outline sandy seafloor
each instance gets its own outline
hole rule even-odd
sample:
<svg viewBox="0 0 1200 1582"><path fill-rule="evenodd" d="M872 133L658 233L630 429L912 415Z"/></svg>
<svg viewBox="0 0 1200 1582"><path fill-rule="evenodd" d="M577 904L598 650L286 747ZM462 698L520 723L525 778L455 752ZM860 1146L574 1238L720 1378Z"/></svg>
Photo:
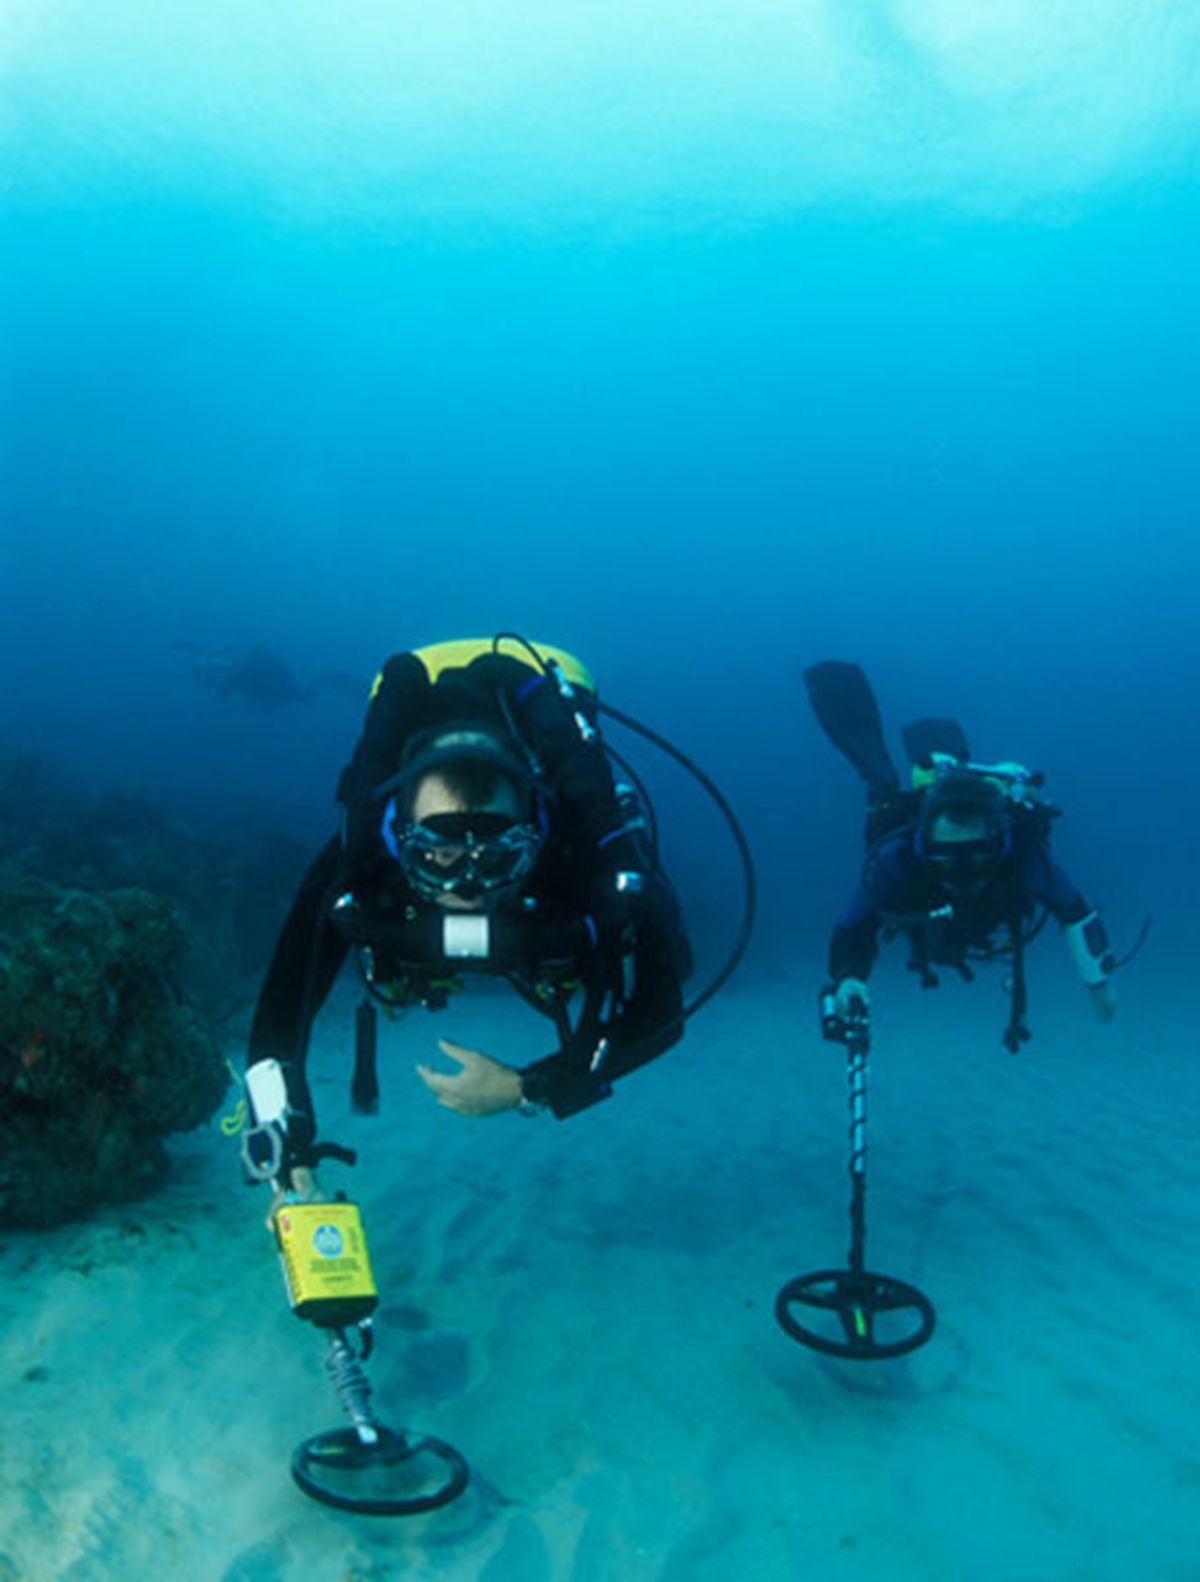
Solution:
<svg viewBox="0 0 1200 1582"><path fill-rule="evenodd" d="M543 1582L792 1582L805 1576L908 1582L1187 1582L1200 1577L1200 1412L1196 1296L1200 1179L1195 1146L1197 1068L1185 1023L1167 1019L1149 969L1130 973L1118 1023L1100 1030L1048 946L1034 977L1036 1040L1016 1059L998 1045L1004 1006L994 983L922 995L897 972L880 975L872 1068L868 1264L919 1284L938 1305L939 1331L920 1353L883 1364L831 1362L787 1339L771 1315L775 1290L793 1274L845 1261L845 1060L813 1032L813 973L741 981L703 1014L681 1047L623 1084L614 1100L562 1125L545 1117L469 1122L437 1108L411 1072L440 1031L518 1062L547 1047L541 1023L489 993L384 1033L382 1114L347 1117L349 988L321 1022L313 1064L325 1133L362 1148L358 1170L324 1169L361 1200L383 1298L372 1376L383 1420L441 1434L469 1456L475 1482L457 1507L404 1522L357 1518L310 1503L290 1482L287 1459L297 1440L340 1421L317 1332L289 1314L259 1192L239 1183L234 1148L215 1127L173 1143L174 1177L157 1197L51 1233L0 1236L0 1580L171 1578L173 1582Z"/></svg>

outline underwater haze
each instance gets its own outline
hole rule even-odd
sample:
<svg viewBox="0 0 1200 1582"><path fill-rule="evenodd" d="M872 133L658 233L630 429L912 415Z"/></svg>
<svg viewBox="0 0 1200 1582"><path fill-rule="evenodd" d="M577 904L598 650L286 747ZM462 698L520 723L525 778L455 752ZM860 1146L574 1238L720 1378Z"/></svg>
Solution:
<svg viewBox="0 0 1200 1582"><path fill-rule="evenodd" d="M386 653L449 635L514 628L580 651L612 700L667 732L710 768L768 843L767 917L826 848L829 819L859 792L812 727L799 681L803 664L832 655L864 663L893 723L928 712L962 717L980 754L1036 761L1086 840L1097 892L1141 910L1190 912L1179 882L1198 856L1192 814L1198 468L1196 424L1200 16L1168 2L911 0L741 5L266 3L10 0L0 21L3 664L0 734L195 801L261 791L290 828L321 831L358 711L331 696L271 718L196 690L174 644L266 643L300 670L331 664L369 679Z"/></svg>
<svg viewBox="0 0 1200 1582"><path fill-rule="evenodd" d="M1076 1076L1094 1061L1114 1139L1131 1090L1194 1061L1197 956L1200 499L1200 8L1174 0L560 0L103 0L4 0L0 29L0 743L41 753L87 785L143 791L184 818L221 828L267 827L314 847L334 829L334 790L376 668L389 653L447 638L515 631L577 652L609 701L664 734L712 776L741 819L759 866L759 926L739 981L753 1040L726 1018L707 1060L731 1066L812 1033L826 937L860 869L863 790L811 717L802 671L823 658L856 660L872 679L896 756L901 725L924 714L959 718L978 757L1034 765L1061 809L1055 847L1125 952L1152 913L1147 945L1121 979L1120 1036L1076 1019L1062 1049ZM613 729L654 786L670 860L707 966L729 945L741 902L738 862L720 816L679 770ZM918 1529L859 1571L830 1537L827 1576L1089 1582L1134 1572L1136 1538L1084 1555L1084 1490L1052 1546L992 1572L939 1509L935 1555ZM794 1578L802 1550L698 1548L652 1564L654 1519L643 1512L643 1536L618 1567L508 1557L487 1582ZM306 678L332 671L358 681L270 711L196 685L193 655L261 643ZM962 1021L993 1057L999 993L920 997L898 967L884 989L916 1020ZM1057 998L1077 991L1051 929L1038 947L1035 1065L1052 1059ZM1187 1582L1180 1513L1200 1460L1193 1427L1177 1507L1164 1498L1147 1582ZM838 1162L819 1233L834 1256L845 1226ZM715 1111L671 1143L686 1173L691 1145L719 1147ZM1195 1256L1195 1171L1171 1200ZM291 1571L277 1554L264 1578L399 1575L385 1569ZM830 1056L828 1144L841 1146L841 1068ZM1157 1151L1149 1121L1105 1181ZM853 1420L860 1399L828 1389L824 1422ZM811 1374L817 1363L794 1347L776 1369ZM1035 1532L1060 1520L1014 1498ZM1185 1148L1184 1093L1165 1114ZM761 1252L764 1290L788 1260ZM686 1053L704 1087L704 1043ZM193 1556L175 1574L212 1577Z"/></svg>

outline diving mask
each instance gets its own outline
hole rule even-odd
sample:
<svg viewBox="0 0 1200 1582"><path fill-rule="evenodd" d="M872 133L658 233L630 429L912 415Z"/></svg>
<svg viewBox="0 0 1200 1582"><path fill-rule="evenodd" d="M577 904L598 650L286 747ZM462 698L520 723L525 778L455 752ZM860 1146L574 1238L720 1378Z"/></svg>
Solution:
<svg viewBox="0 0 1200 1582"><path fill-rule="evenodd" d="M543 840L543 832L531 823L514 823L505 815L487 812L461 812L432 815L420 823L400 823L394 797L387 804L383 824L383 839L390 853L397 860L411 889L424 900L434 901L452 894L464 900L486 897L495 899L518 887L534 868Z"/></svg>
<svg viewBox="0 0 1200 1582"><path fill-rule="evenodd" d="M942 883L952 888L977 884L991 876L1007 856L1007 843L1001 833L980 839L960 840L934 844L926 843L923 854L923 860Z"/></svg>

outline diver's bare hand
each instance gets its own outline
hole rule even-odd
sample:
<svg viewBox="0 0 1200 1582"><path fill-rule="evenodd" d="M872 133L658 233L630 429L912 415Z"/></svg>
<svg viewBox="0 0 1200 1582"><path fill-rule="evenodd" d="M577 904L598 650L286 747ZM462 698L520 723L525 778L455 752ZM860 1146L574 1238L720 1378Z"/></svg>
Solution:
<svg viewBox="0 0 1200 1582"><path fill-rule="evenodd" d="M288 1202L318 1202L327 1201L327 1196L320 1185L315 1169L297 1166L291 1170L291 1186L286 1188L276 1183L265 1223L268 1230L273 1236L276 1231L276 1218L281 1207Z"/></svg>
<svg viewBox="0 0 1200 1582"><path fill-rule="evenodd" d="M518 1109L523 1099L520 1073L478 1051L442 1038L438 1044L441 1052L462 1068L457 1072L447 1073L422 1064L417 1067L418 1074L441 1105L465 1116L484 1117Z"/></svg>
<svg viewBox="0 0 1200 1582"><path fill-rule="evenodd" d="M1116 1015L1118 1004L1115 988L1106 980L1100 983L1088 986L1088 994L1097 1020L1104 1024L1110 1023Z"/></svg>

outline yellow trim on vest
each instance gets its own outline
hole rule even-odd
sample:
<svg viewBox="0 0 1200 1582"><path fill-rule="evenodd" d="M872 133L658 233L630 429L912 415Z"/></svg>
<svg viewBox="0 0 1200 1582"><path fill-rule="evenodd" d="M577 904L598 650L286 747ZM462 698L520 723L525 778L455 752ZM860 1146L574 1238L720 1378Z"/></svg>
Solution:
<svg viewBox="0 0 1200 1582"><path fill-rule="evenodd" d="M497 646L492 638L452 640L419 648L412 651L424 667L433 684L446 669L464 667L480 656L496 651L532 664L531 656L522 644L504 638ZM596 686L591 674L583 664L565 650L539 642L532 645L542 660L553 659L561 668L569 683L595 694ZM375 697L382 680L382 671L376 678L371 690L371 699Z"/></svg>

